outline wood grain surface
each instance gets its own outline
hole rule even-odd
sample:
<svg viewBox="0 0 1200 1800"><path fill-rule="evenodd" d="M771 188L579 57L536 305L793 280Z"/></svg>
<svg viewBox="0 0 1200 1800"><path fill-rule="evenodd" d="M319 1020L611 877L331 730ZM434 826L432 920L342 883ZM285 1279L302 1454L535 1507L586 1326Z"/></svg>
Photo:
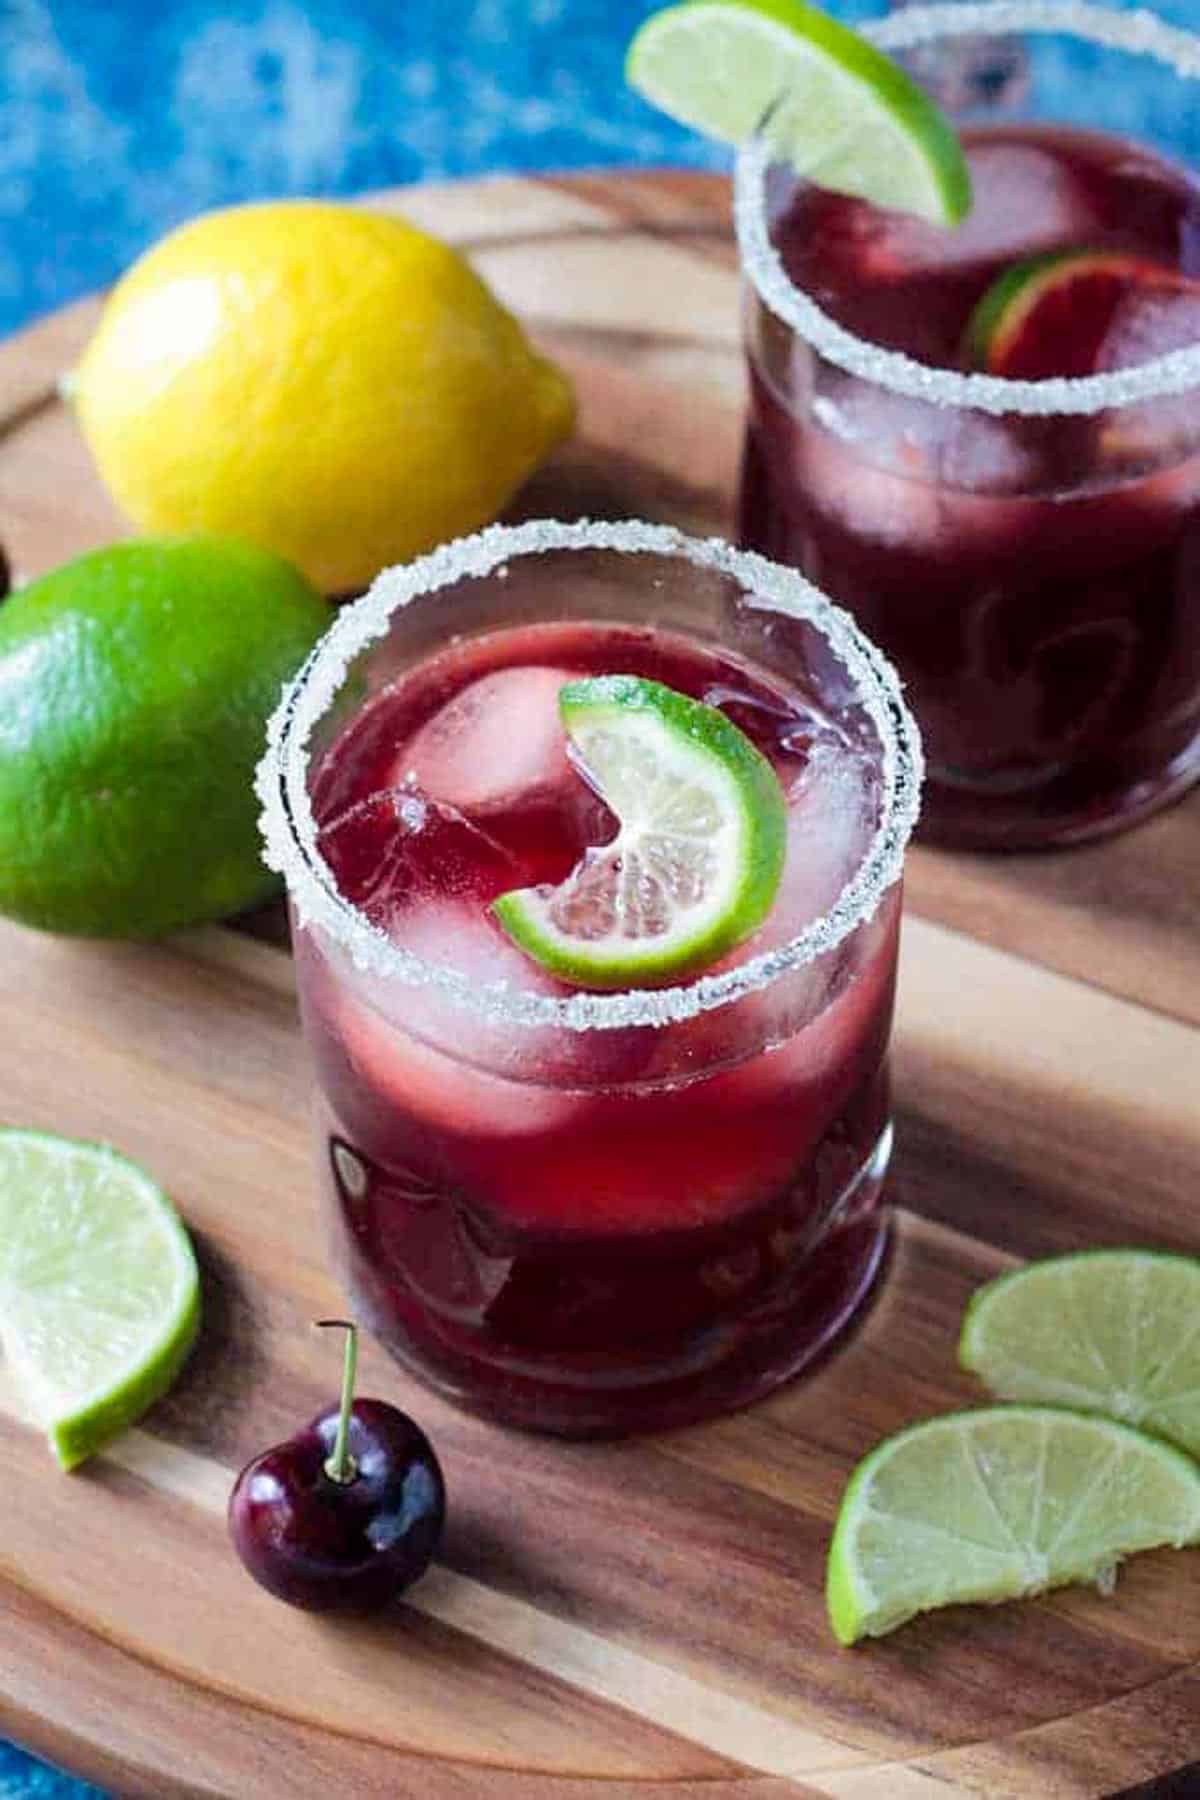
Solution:
<svg viewBox="0 0 1200 1800"><path fill-rule="evenodd" d="M196 1236L203 1263L207 1329L176 1391L107 1454L69 1479L57 1474L0 1369L4 1528L0 1543L0 1728L123 1795L409 1795L436 1800L581 1800L650 1795L710 1800L942 1800L949 1794L1094 1797L1155 1780L1200 1758L1200 1565L1194 1553L1146 1555L1125 1568L1114 1599L1072 1589L1020 1606L942 1611L866 1649L839 1650L825 1625L821 1584L829 1530L847 1472L882 1433L981 1395L953 1361L960 1312L974 1285L1020 1258L1075 1246L1128 1243L1200 1249L1200 794L1112 844L1031 858L912 854L896 1042L898 1227L888 1282L862 1330L816 1377L720 1423L635 1442L578 1446L511 1434L454 1412L365 1346L362 1386L412 1409L436 1439L452 1505L442 1561L386 1622L337 1625L282 1608L245 1579L229 1548L222 1514L234 1470L325 1403L337 1385L327 1345L309 1324L337 1302L316 1229L304 1055L279 913L146 945L69 942L0 923L0 1119L114 1142L164 1180ZM427 187L372 198L455 240L578 382L581 431L519 498L519 515L643 515L728 533L741 427L737 279L724 181L669 173ZM85 302L0 347L0 535L23 577L122 532L57 391L96 315Z"/></svg>

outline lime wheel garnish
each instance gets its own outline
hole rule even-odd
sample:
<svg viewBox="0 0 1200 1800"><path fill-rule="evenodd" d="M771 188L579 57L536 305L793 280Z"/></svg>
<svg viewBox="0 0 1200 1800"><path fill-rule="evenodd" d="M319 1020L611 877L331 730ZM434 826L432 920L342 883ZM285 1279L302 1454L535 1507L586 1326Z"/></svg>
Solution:
<svg viewBox="0 0 1200 1800"><path fill-rule="evenodd" d="M613 841L590 850L563 883L510 890L494 902L493 913L520 949L567 983L601 989L654 984L707 966L754 931L770 910L782 873L786 843L786 802L772 765L722 712L653 680L615 674L569 682L560 691L559 709L573 758L619 822Z"/></svg>

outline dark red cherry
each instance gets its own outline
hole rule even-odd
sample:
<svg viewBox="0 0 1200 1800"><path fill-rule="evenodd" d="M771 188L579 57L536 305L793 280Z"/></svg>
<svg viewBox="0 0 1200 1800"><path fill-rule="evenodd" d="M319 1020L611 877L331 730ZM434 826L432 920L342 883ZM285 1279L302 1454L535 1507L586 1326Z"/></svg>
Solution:
<svg viewBox="0 0 1200 1800"><path fill-rule="evenodd" d="M444 1521L445 1491L441 1470L429 1440L411 1418L391 1405L370 1398L352 1401L355 1331L349 1326L342 1403L321 1413L302 1431L251 1461L238 1475L228 1503L229 1528L237 1552L251 1575L278 1598L310 1610L364 1612L379 1609L424 1573L438 1549Z"/></svg>

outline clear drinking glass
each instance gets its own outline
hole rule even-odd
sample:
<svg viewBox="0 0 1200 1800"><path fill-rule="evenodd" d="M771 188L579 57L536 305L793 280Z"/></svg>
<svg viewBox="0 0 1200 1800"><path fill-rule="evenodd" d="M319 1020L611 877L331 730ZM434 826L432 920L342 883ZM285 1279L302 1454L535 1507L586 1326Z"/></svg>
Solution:
<svg viewBox="0 0 1200 1800"><path fill-rule="evenodd" d="M1002 120L989 104L960 118L976 199L967 222L950 232L819 190L773 161L761 138L739 156L736 217L746 292L746 337L751 393L740 502L740 541L801 570L850 610L901 671L930 759L920 835L973 848L1064 844L1119 829L1172 800L1200 776L1200 182L1165 150L1200 164L1200 39L1146 14L1060 0L907 7L865 30L880 47L904 53L1022 34L1028 81ZM1025 258L1066 249L1112 253L1132 283L1077 378L1008 379L970 371L963 333L975 304L999 274ZM1075 301L1045 351L1080 358L1092 326Z"/></svg>
<svg viewBox="0 0 1200 1800"><path fill-rule="evenodd" d="M460 1403L518 1425L575 1435L642 1429L711 1414L753 1399L812 1360L857 1310L877 1274L886 1234L883 1187L891 1139L887 1069L904 849L917 812L922 753L892 671L855 626L794 571L656 525L541 523L487 531L384 574L335 624L280 703L259 774L268 856L289 887L304 1027L315 1064L321 1172L338 1268L361 1315L401 1362ZM597 671L651 675L724 707L773 759L789 801L789 855L775 909L754 937L701 975L667 986L596 994L563 985L508 942L488 914L486 896L533 870L565 872L563 845L604 841L603 805L563 755L555 699L563 679Z"/></svg>
<svg viewBox="0 0 1200 1800"><path fill-rule="evenodd" d="M1028 91L1028 64L1023 43L1017 37L978 35L974 30L968 35L913 47L903 58L909 70L945 111L958 115L976 109L1008 108L1023 103ZM891 11L899 11L917 4L920 0L890 0ZM971 4L973 0L955 0L955 4Z"/></svg>

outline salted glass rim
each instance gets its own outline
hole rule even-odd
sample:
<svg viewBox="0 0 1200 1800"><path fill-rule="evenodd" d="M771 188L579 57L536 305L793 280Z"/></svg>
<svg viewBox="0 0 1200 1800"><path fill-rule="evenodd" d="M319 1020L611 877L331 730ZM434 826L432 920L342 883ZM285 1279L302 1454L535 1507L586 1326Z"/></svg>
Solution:
<svg viewBox="0 0 1200 1800"><path fill-rule="evenodd" d="M771 239L766 213L766 178L773 159L765 137L756 135L739 150L735 174L735 221L743 271L767 307L831 364L899 395L939 405L1000 414L1048 415L1085 414L1186 392L1200 384L1200 344L1165 354L1128 369L1085 377L1020 380L936 368L847 331L791 280ZM1200 80L1200 37L1143 9L1125 13L1087 0L950 0L944 4L910 7L857 28L877 48L891 52L963 35L1031 32L1069 36L1157 60L1185 79Z"/></svg>
<svg viewBox="0 0 1200 1800"><path fill-rule="evenodd" d="M633 521L540 521L493 527L443 546L412 562L382 571L363 597L345 608L284 692L268 724L267 747L255 775L266 864L283 876L300 926L316 926L344 950L361 972L406 985L435 987L455 1004L505 1024L584 1030L667 1024L737 1001L829 951L870 918L901 872L904 850L917 817L923 761L919 735L894 670L848 615L797 573L715 538L695 539L672 527ZM503 573L514 558L551 551L606 551L677 558L730 578L763 609L810 622L824 636L847 671L880 739L883 800L879 825L864 857L830 909L795 938L732 969L672 987L554 996L516 988L504 981L475 987L458 968L423 960L390 938L341 895L319 850L307 779L312 734L332 705L359 653L385 636L396 612L419 598L462 581Z"/></svg>

